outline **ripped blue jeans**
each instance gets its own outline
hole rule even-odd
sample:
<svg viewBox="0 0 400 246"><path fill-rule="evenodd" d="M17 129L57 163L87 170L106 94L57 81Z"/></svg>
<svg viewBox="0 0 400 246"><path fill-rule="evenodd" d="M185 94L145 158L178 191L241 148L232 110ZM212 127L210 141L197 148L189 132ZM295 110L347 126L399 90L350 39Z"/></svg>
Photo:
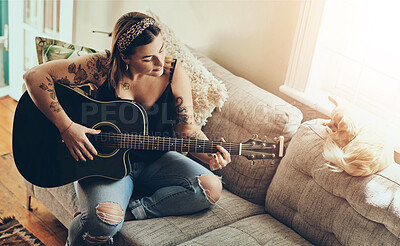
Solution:
<svg viewBox="0 0 400 246"><path fill-rule="evenodd" d="M162 155L159 159L152 163L135 163L133 173L118 181L97 177L87 178L74 183L79 202L81 213L74 218L70 225L68 234L67 245L73 246L78 245L104 245L113 243L113 236L121 230L127 208L136 219L146 219L166 216L191 214L211 207L213 203L208 198L198 179L201 175L214 174L202 165L183 155L172 150ZM134 188L144 195L139 199L131 199Z"/></svg>

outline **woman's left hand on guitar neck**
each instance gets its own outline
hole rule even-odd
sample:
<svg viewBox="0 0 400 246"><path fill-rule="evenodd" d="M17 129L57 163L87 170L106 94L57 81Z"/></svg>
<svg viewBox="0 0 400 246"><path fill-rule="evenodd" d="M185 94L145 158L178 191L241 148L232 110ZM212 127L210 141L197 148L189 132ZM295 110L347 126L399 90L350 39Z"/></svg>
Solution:
<svg viewBox="0 0 400 246"><path fill-rule="evenodd" d="M230 153L224 148L223 147L218 145L217 148L220 152L218 152L215 154L211 154L211 159L209 162L210 168L212 171L216 170L221 169L228 165L231 161ZM220 141L224 142L226 141L222 138L220 138Z"/></svg>
<svg viewBox="0 0 400 246"><path fill-rule="evenodd" d="M231 162L231 156L229 152L224 148L223 147L218 145L217 148L220 151L214 154L200 153L190 153L190 155L203 162L208 164L210 166L210 170L213 171L224 168L225 167ZM206 139L208 140L204 133L203 132L204 137L202 138L197 138L200 139ZM225 142L224 138L220 138L220 141Z"/></svg>

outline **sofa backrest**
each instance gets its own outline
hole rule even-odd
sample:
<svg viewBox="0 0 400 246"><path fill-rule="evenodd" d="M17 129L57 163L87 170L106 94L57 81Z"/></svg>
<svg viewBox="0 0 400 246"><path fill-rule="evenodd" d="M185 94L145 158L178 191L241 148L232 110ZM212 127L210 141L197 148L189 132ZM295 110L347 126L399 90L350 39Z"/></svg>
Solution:
<svg viewBox="0 0 400 246"><path fill-rule="evenodd" d="M286 147L301 123L302 117L301 111L278 97L262 89L249 81L245 79L234 75L230 72L207 57L197 51L191 50L194 54L217 79L223 81L228 91L228 98L221 110L214 110L212 116L202 129L210 139L217 140L221 137L224 137L226 141L237 142L244 142L251 138L252 134L258 134L261 141L265 135L268 141L272 142L274 137L285 136ZM269 160L256 160L253 166L245 157L239 156L233 156L231 164L216 173L222 176L224 187L235 194L252 202L264 205L266 192L278 166L279 160L275 161Z"/></svg>

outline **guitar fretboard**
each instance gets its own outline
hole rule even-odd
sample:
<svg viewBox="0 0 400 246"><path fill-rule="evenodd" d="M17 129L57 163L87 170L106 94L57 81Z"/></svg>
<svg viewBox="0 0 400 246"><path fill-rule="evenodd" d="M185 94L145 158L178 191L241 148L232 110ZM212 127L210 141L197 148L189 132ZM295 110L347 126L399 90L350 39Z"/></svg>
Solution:
<svg viewBox="0 0 400 246"><path fill-rule="evenodd" d="M227 151L233 155L240 155L242 146L242 143L227 142L182 138L159 137L155 136L131 134L107 133L101 133L93 136L97 144L100 144L105 147L113 147L125 149L152 150L170 151L204 153L215 153L219 151L216 147L218 145L224 147Z"/></svg>

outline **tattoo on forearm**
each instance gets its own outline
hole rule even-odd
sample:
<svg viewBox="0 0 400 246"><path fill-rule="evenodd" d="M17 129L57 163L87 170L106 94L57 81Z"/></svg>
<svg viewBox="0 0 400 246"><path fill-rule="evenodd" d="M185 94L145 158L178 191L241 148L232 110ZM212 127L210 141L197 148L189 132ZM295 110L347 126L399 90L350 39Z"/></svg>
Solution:
<svg viewBox="0 0 400 246"><path fill-rule="evenodd" d="M52 103L51 101L50 108L51 109L55 112L60 112L61 110L61 108L59 102L53 101Z"/></svg>
<svg viewBox="0 0 400 246"><path fill-rule="evenodd" d="M47 85L44 83L42 83L38 86L43 90L49 92L50 96L52 100L55 100L55 97L54 84L49 81L51 81L50 78L46 77L47 81L48 81Z"/></svg>
<svg viewBox="0 0 400 246"><path fill-rule="evenodd" d="M54 84L49 77L45 77L48 82L47 84L43 83L42 83L38 86L43 90L48 92L52 101L51 101L50 105L50 109L51 109L55 112L60 112L61 110L61 108L59 102L57 102L54 88Z"/></svg>
<svg viewBox="0 0 400 246"><path fill-rule="evenodd" d="M184 106L182 106L183 102L183 98L181 97L177 97L176 100L176 106L177 120L177 124L181 123L186 124L191 124L191 121L190 123L191 116L189 116L187 112L187 108Z"/></svg>
<svg viewBox="0 0 400 246"><path fill-rule="evenodd" d="M41 84L39 87L43 90L47 91L48 90L48 86L46 84L42 83Z"/></svg>

